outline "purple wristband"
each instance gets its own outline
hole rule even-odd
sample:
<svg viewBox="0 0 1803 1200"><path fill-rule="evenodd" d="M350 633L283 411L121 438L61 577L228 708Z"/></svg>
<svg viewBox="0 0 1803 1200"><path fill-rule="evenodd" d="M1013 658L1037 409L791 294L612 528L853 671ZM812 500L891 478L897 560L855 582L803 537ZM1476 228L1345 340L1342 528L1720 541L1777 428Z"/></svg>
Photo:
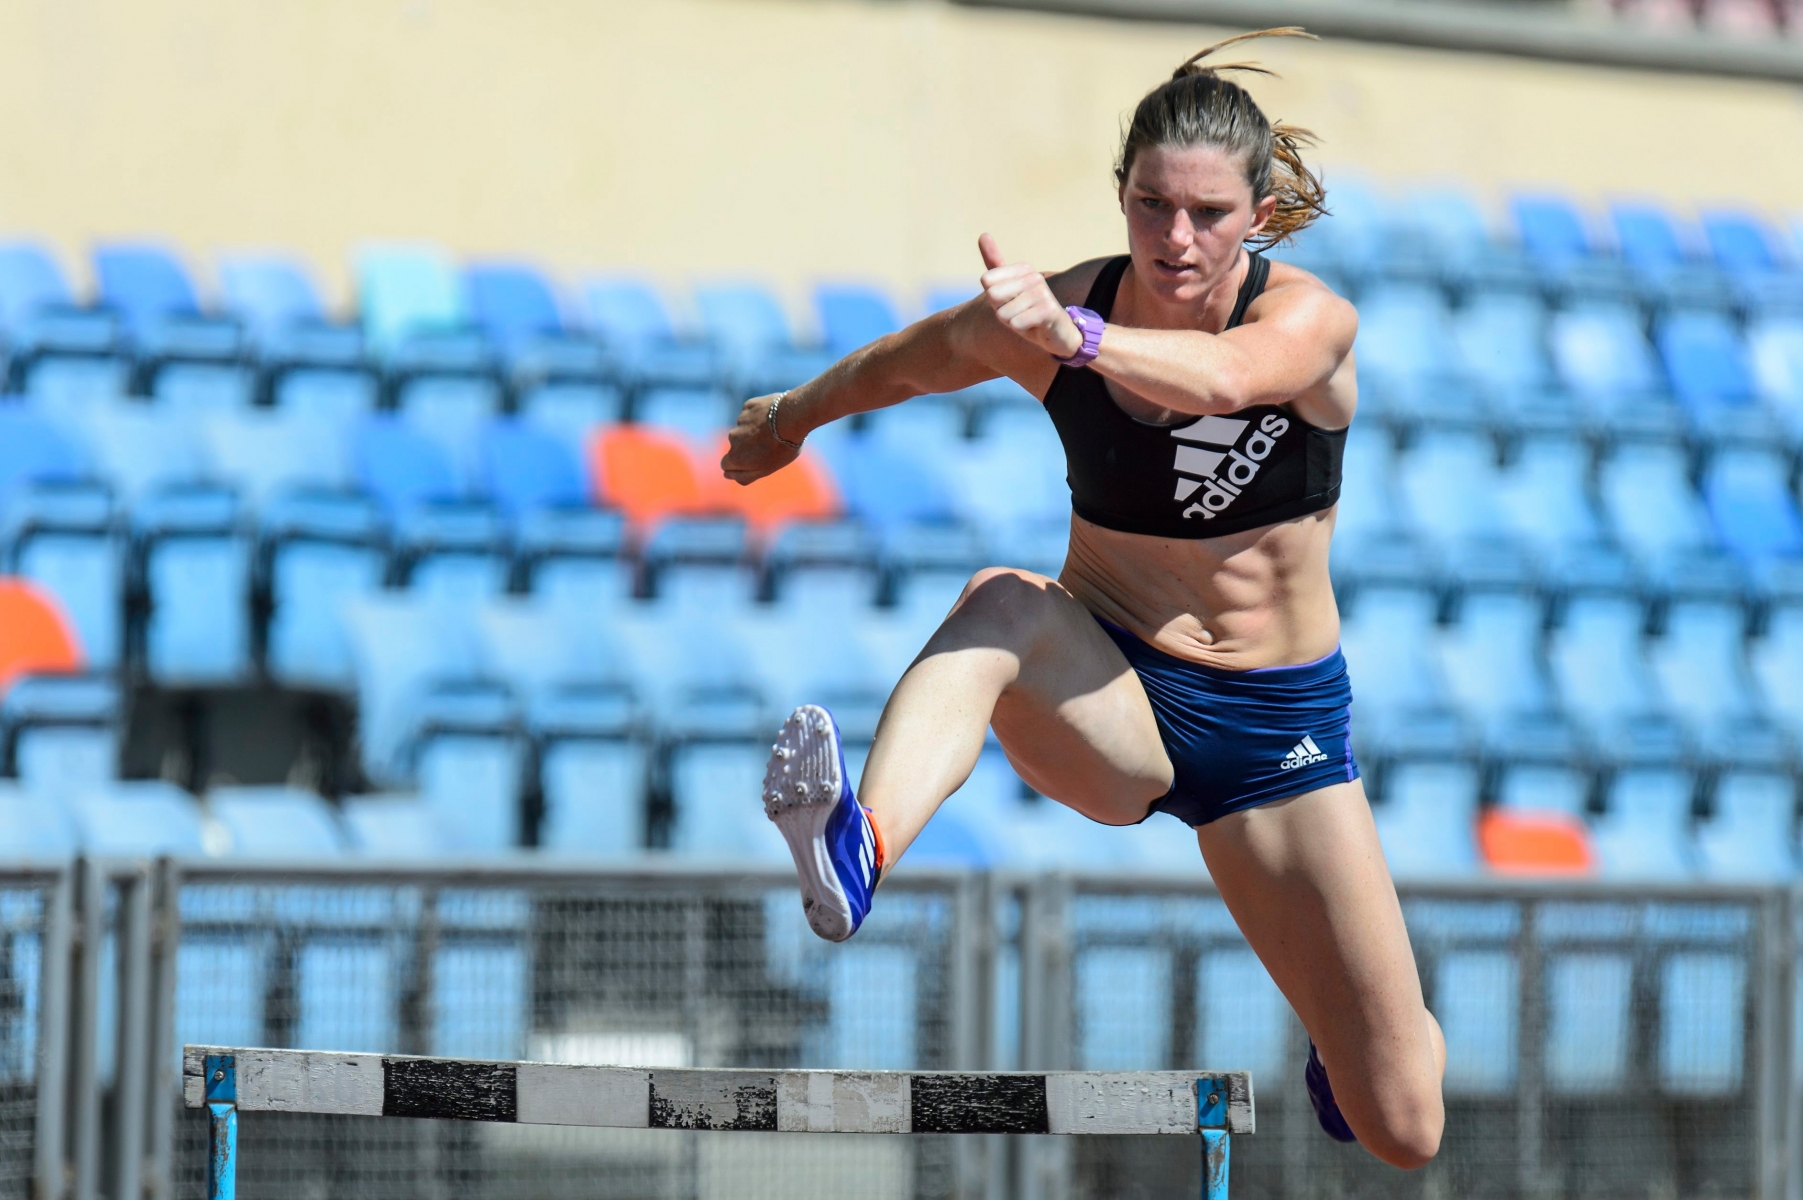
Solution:
<svg viewBox="0 0 1803 1200"><path fill-rule="evenodd" d="M1105 322L1099 314L1089 309L1072 305L1065 310L1082 334L1082 344L1076 352L1067 357L1053 356L1061 365L1073 368L1086 368L1098 355Z"/></svg>

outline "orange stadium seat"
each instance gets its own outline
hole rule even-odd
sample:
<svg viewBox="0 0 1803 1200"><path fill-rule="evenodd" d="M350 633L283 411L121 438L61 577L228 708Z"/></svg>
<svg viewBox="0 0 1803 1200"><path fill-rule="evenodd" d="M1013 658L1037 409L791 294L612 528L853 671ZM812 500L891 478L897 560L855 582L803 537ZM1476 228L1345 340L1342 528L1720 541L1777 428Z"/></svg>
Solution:
<svg viewBox="0 0 1803 1200"><path fill-rule="evenodd" d="M842 509L837 489L826 463L811 450L804 450L794 464L748 486L741 486L720 475L717 464L727 447L723 437L712 449L706 461L700 465L703 478L707 481L716 505L743 516L753 528L762 532L792 520L818 520L837 516Z"/></svg>
<svg viewBox="0 0 1803 1200"><path fill-rule="evenodd" d="M26 581L15 578L0 578L0 694L22 675L37 672L68 672L81 670L84 665L84 656L60 605L49 593Z"/></svg>
<svg viewBox="0 0 1803 1200"><path fill-rule="evenodd" d="M703 511L715 505L691 449L679 438L666 433L635 426L609 426L595 432L590 439L591 476L598 481L597 501L620 508L635 524L649 524L667 516Z"/></svg>
<svg viewBox="0 0 1803 1200"><path fill-rule="evenodd" d="M1589 833L1582 820L1565 813L1550 811L1523 812L1497 809L1484 813L1479 820L1479 843L1486 866L1503 875L1588 875L1595 871L1596 858Z"/></svg>

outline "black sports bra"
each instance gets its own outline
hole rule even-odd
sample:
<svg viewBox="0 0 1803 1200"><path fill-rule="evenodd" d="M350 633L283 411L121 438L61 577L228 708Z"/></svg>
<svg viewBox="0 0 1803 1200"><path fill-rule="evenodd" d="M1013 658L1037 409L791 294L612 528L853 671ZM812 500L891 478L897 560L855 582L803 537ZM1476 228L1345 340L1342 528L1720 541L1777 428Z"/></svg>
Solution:
<svg viewBox="0 0 1803 1200"><path fill-rule="evenodd" d="M1166 425L1139 421L1122 410L1108 393L1104 378L1091 369L1060 368L1043 401L1065 449L1074 513L1088 522L1113 530L1169 538L1200 539L1237 533L1327 509L1338 500L1346 431L1314 428L1281 405L1257 405L1226 415L1210 415ZM1107 319L1131 258L1124 256L1108 261L1098 276L1084 305ZM1260 253L1250 252L1247 275L1226 328L1240 326L1250 303L1264 290L1270 264Z"/></svg>

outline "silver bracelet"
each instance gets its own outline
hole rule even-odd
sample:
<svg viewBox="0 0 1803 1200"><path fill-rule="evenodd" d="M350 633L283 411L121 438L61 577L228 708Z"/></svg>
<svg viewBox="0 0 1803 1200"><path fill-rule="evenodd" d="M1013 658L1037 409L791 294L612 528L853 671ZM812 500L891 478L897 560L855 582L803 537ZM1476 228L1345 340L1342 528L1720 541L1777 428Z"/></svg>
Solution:
<svg viewBox="0 0 1803 1200"><path fill-rule="evenodd" d="M773 438L783 445L800 452L803 447L800 442L795 442L783 437L777 429L777 417L780 404L789 392L784 391L773 398L768 408L766 421L767 427Z"/></svg>

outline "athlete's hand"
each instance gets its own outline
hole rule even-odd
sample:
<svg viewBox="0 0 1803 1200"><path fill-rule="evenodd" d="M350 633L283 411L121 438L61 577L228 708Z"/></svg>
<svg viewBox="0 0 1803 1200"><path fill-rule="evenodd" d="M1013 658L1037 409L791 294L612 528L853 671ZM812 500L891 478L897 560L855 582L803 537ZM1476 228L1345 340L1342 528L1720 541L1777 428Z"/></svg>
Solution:
<svg viewBox="0 0 1803 1200"><path fill-rule="evenodd" d="M742 406L733 429L728 434L729 447L720 464L726 478L741 485L747 485L786 466L798 457L798 451L782 444L771 434L767 421L768 410L774 394L747 399ZM779 410L779 419L785 419L788 414ZM784 428L784 436L796 436Z"/></svg>
<svg viewBox="0 0 1803 1200"><path fill-rule="evenodd" d="M1082 348L1082 334L1053 293L1043 275L1026 263L1007 264L991 234L980 235L978 246L987 269L980 280L986 298L998 320L1029 343L1056 357L1069 357Z"/></svg>

